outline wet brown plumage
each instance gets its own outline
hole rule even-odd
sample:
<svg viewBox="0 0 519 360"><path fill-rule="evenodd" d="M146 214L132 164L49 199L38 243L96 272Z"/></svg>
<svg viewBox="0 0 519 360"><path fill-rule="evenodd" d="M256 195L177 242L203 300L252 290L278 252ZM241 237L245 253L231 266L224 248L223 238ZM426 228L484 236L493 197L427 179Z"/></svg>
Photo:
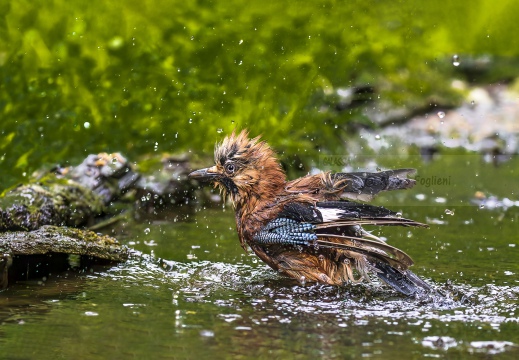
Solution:
<svg viewBox="0 0 519 360"><path fill-rule="evenodd" d="M413 263L410 257L400 250L387 244L363 229L361 225L393 225L425 227L426 225L401 217L386 209L352 201L357 200L368 201L380 191L412 188L415 181L406 177L415 170L405 169L372 173L322 173L288 181L272 149L257 137L249 140L246 130L238 134L234 132L215 147L215 165L210 168L194 171L191 177L214 182L231 201L234 207L238 234L242 246L246 251L248 246L259 257L273 269L304 282L319 282L335 285L341 285L349 281L356 282L369 278L369 273L375 274L398 291L408 295L414 294L419 290L430 290L429 286L408 269Z"/></svg>

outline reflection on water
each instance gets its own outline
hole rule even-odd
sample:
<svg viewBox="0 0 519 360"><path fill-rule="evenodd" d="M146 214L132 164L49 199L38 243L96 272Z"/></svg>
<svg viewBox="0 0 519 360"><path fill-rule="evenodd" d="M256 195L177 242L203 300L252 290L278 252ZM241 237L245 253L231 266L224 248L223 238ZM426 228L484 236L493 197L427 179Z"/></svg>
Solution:
<svg viewBox="0 0 519 360"><path fill-rule="evenodd" d="M3 352L13 358L52 358L59 354L65 358L268 358L342 358L375 357L384 358L485 356L493 354L501 358L516 358L519 353L519 294L516 229L517 214L512 207L507 211L482 209L469 203L473 188L450 190L451 194L433 193L423 188L395 195L389 194L380 200L402 211L405 215L430 224L430 229L383 228L380 234L412 256L416 263L413 270L446 296L426 295L416 298L406 298L378 282L338 287L314 284L301 285L276 273L239 247L231 210L201 209L176 221L122 222L107 230L143 254L138 253L128 262L109 269L97 269L81 274L56 275L45 280L21 283L0 293L0 344ZM467 200L454 203L451 198Z"/></svg>

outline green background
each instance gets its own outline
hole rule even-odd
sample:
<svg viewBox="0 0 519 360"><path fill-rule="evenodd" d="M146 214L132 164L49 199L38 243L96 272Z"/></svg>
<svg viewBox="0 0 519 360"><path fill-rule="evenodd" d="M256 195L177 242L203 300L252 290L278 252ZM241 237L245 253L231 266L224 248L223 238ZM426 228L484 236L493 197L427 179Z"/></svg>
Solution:
<svg viewBox="0 0 519 360"><path fill-rule="evenodd" d="M0 2L0 167L0 188L13 184L40 167L77 162L89 153L121 151L135 161L142 154L189 151L210 153L215 142L233 129L249 128L254 135L262 133L286 157L318 151L336 153L349 134L348 124L354 122L372 126L359 109L339 112L321 110L336 103L336 89L357 86L374 86L376 100L411 109L434 103L455 105L463 94L450 86L453 78L468 79L463 66L478 60L496 63L479 81L513 78L517 75L516 59L519 53L518 24L519 3L515 1L462 1L450 2L402 1L389 3L385 1L191 1L127 0L115 2L100 1L30 0L4 1ZM458 68L452 65L452 56L459 54L461 64Z"/></svg>

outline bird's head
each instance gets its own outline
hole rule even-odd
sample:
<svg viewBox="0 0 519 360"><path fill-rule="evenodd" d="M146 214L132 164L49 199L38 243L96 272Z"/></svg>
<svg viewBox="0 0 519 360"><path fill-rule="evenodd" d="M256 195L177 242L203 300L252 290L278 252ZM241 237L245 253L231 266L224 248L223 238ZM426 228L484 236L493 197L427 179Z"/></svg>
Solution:
<svg viewBox="0 0 519 360"><path fill-rule="evenodd" d="M265 141L260 141L258 137L249 140L247 131L243 130L238 135L234 132L215 147L215 165L209 168L198 170L191 173L189 177L200 180L211 181L223 191L224 195L229 197L235 207L253 203L257 201L266 200L276 196L285 184L285 175L273 151Z"/></svg>

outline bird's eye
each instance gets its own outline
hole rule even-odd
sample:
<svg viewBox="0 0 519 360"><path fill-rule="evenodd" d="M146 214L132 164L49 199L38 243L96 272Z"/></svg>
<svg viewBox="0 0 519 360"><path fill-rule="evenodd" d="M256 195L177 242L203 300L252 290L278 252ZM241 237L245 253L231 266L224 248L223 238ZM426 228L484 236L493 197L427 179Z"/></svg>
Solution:
<svg viewBox="0 0 519 360"><path fill-rule="evenodd" d="M226 172L230 174L234 173L235 169L235 165L231 163L230 163L228 164L227 164L225 168Z"/></svg>

